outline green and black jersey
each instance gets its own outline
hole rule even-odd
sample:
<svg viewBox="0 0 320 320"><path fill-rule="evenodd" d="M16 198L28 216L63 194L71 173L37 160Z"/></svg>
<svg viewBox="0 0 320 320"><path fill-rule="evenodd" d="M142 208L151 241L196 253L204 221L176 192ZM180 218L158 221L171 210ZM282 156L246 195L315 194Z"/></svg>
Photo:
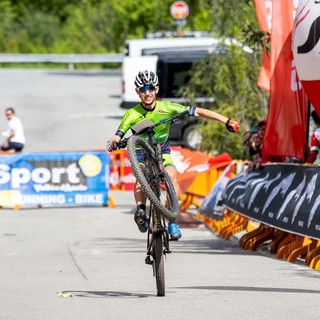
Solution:
<svg viewBox="0 0 320 320"><path fill-rule="evenodd" d="M122 138L131 127L145 119L149 119L152 123L156 123L163 119L166 119L184 111L189 110L189 115L193 116L195 111L195 107L189 107L167 101L157 101L154 109L150 110L145 109L141 104L137 105L125 112L118 129L116 135ZM155 137L157 141L161 144L165 143L168 140L170 128L170 123L161 125L155 128Z"/></svg>

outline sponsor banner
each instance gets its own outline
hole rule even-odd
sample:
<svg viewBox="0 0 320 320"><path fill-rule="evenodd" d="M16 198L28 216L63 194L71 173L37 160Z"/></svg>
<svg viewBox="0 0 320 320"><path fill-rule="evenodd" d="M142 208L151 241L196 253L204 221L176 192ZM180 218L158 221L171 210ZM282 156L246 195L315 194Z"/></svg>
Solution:
<svg viewBox="0 0 320 320"><path fill-rule="evenodd" d="M228 182L230 181L232 174L234 164L232 161L225 169L216 182L210 192L205 198L202 203L199 209L199 213L211 218L218 220L222 219L224 214L224 208L221 203L223 190L224 190Z"/></svg>
<svg viewBox="0 0 320 320"><path fill-rule="evenodd" d="M132 172L131 166L127 150L123 149L124 150L118 150L113 152L109 154L110 156L110 190L124 190L128 191L134 189L134 185L136 180Z"/></svg>
<svg viewBox="0 0 320 320"><path fill-rule="evenodd" d="M196 152L189 149L175 146L170 147L172 160L177 170L177 178L181 191L185 192L199 174L217 168L223 167L229 164L232 160L229 154L225 153L214 157L210 155L199 152ZM110 153L111 164L110 177L110 186L111 190L134 190L135 178L132 172L130 161L128 157L128 153L126 149L120 150Z"/></svg>
<svg viewBox="0 0 320 320"><path fill-rule="evenodd" d="M13 206L17 205L26 206L59 206L92 205L106 205L108 202L109 180L109 155L105 152L68 152L64 153L23 153L15 155L6 155L0 157L0 206Z"/></svg>
<svg viewBox="0 0 320 320"><path fill-rule="evenodd" d="M228 183L222 195L224 205L233 210L249 218L282 230L316 239L320 239L320 194L319 190L320 180L320 167L312 166L302 166L290 164L272 164L268 165L264 165L261 170L256 170L251 172L247 175L242 173L237 176Z"/></svg>
<svg viewBox="0 0 320 320"><path fill-rule="evenodd" d="M171 156L174 164L177 170L177 179L181 190L183 194L192 183L196 177L200 174L208 171L226 166L233 160L228 153L221 154L215 157L204 153L193 151L189 149L180 147L171 147Z"/></svg>
<svg viewBox="0 0 320 320"><path fill-rule="evenodd" d="M292 0L273 0L272 5L272 25L270 57L271 59L271 73L270 96L268 116L267 124L262 146L262 159L264 163L275 157L287 157L296 158L304 162L308 145L306 134L307 129L308 99L297 76L295 65L293 58L292 43L292 32L297 1Z"/></svg>

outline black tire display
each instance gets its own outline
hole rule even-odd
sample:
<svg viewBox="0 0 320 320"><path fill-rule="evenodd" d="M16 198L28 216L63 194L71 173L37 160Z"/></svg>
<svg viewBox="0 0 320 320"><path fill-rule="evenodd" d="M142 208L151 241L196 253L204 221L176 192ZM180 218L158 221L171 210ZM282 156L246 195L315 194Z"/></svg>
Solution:
<svg viewBox="0 0 320 320"><path fill-rule="evenodd" d="M161 172L159 170L159 166L155 157L154 151L148 143L148 142L139 136L134 135L130 137L127 144L127 148L132 169L134 175L140 184L147 197L153 205L155 210L170 220L175 220L179 211L179 206L177 197L172 183L168 175L165 171ZM136 152L137 148L142 150L144 155L145 168L146 174L140 165ZM165 193L165 202L163 199Z"/></svg>
<svg viewBox="0 0 320 320"><path fill-rule="evenodd" d="M162 235L163 234L159 233L154 235L154 268L156 280L157 294L159 296L165 296L165 284L164 263L164 258L162 240Z"/></svg>

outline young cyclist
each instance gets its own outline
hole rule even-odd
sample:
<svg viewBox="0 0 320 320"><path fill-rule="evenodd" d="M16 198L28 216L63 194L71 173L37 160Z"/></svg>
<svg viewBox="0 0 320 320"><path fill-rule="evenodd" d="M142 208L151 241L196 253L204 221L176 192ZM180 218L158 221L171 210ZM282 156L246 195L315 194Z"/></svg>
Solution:
<svg viewBox="0 0 320 320"><path fill-rule="evenodd" d="M125 135L130 128L144 119L149 119L151 122L156 123L161 120L182 112L188 110L190 116L199 116L206 119L210 119L219 121L225 124L227 128L230 132L235 132L239 130L239 123L213 111L206 109L195 107L189 107L167 101L162 101L155 99L159 90L158 79L157 75L151 71L146 70L138 73L135 79L136 92L139 96L141 102L126 112L123 117L117 131L114 136L107 144L107 148L109 152L117 149L117 144ZM170 124L166 124L155 129L155 138L161 145L164 163L165 168L175 188L177 195L179 194L179 188L177 180L177 172L170 155L169 140L168 140L170 128ZM134 188L134 195L137 208L134 217L135 222L141 232L146 232L148 227L146 219L146 197L140 185L137 181ZM168 231L170 235L171 239L178 240L181 236L181 232L179 227L175 221L170 221L168 227ZM143 164L143 156L138 153L138 158Z"/></svg>

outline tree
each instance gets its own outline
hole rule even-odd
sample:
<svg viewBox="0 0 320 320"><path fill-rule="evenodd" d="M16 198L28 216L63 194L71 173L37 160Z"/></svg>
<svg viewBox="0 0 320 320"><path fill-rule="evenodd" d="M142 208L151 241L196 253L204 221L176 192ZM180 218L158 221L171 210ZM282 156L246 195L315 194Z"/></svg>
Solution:
<svg viewBox="0 0 320 320"><path fill-rule="evenodd" d="M12 29L11 29L15 16L13 10L13 9L9 0L4 0L0 2L0 48L1 52L5 52L10 51L11 46L14 45L14 41L11 40L13 35Z"/></svg>
<svg viewBox="0 0 320 320"><path fill-rule="evenodd" d="M264 93L257 87L256 83L260 67L260 63L258 58L255 54L249 53L237 46L233 45L222 48L219 53L216 52L208 56L203 60L193 65L191 72L191 79L186 87L183 91L184 96L188 97L193 105L195 96L215 97L214 103L212 109L240 122L241 126L240 134L227 134L225 128L222 129L220 123L210 122L203 122L199 129L203 137L202 148L204 151L216 153L228 152L234 158L244 158L246 154L245 150L242 144L242 134L252 129L266 112L265 108L266 104L266 98Z"/></svg>
<svg viewBox="0 0 320 320"><path fill-rule="evenodd" d="M76 53L122 52L126 39L141 38L148 32L175 30L174 22L168 11L174 0L121 0L18 0L1 0L0 5L0 48L2 52L26 52ZM189 6L189 14L184 30L208 31L221 40L231 38L251 46L255 51L250 55L237 46L224 47L223 55L215 53L195 65L190 73L191 79L183 94L193 101L195 96L204 94L215 97L214 109L241 122L240 134L229 135L218 125L211 122L206 123L201 127L204 134L203 148L210 152L229 152L234 158L243 157L243 148L241 143L241 133L251 129L260 119L266 115L267 95L259 90L256 84L260 67L260 38L253 0L185 0Z"/></svg>
<svg viewBox="0 0 320 320"><path fill-rule="evenodd" d="M191 79L182 94L193 104L196 96L214 97L215 101L212 107L214 110L240 122L240 134L227 134L225 128L221 129L221 124L210 122L202 122L199 131L203 134L202 150L215 153L229 152L232 157L237 159L246 157L246 151L242 143L242 134L252 129L260 119L265 117L267 113L267 103L268 95L257 87L257 80L260 69L261 57L260 51L261 47L260 39L257 35L259 31L257 24L253 2L249 0L231 0L227 1L217 0L211 0L211 16L214 17L213 30L217 37L221 39L220 49L194 65L190 73ZM251 40L250 44L253 49L252 53L248 53L238 45L224 46L226 38L236 39L245 45L246 41ZM250 29L250 38L246 33ZM254 44L251 39L255 39Z"/></svg>

